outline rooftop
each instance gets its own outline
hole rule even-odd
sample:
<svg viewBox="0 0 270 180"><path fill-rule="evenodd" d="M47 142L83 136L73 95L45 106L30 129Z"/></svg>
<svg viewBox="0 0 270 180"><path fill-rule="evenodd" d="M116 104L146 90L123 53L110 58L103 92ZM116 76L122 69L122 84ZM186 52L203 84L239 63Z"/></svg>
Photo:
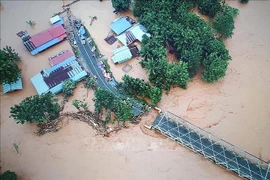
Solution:
<svg viewBox="0 0 270 180"><path fill-rule="evenodd" d="M119 35L131 27L133 25L128 21L125 19L127 18L121 17L117 19L111 23L110 28L112 30L118 35Z"/></svg>

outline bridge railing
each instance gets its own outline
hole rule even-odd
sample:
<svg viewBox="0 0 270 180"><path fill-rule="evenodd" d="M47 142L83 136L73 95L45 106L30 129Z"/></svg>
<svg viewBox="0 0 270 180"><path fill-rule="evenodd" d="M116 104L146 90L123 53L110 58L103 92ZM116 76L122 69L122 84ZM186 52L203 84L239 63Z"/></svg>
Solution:
<svg viewBox="0 0 270 180"><path fill-rule="evenodd" d="M193 151L200 154L209 159L214 160L216 164L220 165L236 173L241 177L252 179L258 179L267 180L270 176L270 164L251 154L216 136L200 128L177 116L170 112L162 112L159 116L162 118L166 118L166 121L170 121L177 124L170 129L168 124L167 128L161 128L165 126L156 124L154 128L158 130L163 134L179 142ZM185 131L181 130L181 132L177 133L177 129L181 129L183 126Z"/></svg>

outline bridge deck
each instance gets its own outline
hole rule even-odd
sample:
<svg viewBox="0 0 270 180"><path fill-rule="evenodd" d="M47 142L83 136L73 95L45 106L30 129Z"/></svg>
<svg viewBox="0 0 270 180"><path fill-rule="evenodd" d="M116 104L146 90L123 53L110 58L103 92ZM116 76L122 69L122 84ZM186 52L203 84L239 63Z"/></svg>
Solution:
<svg viewBox="0 0 270 180"><path fill-rule="evenodd" d="M212 161L239 175L240 177L255 180L270 180L270 165L262 160L250 154L215 136L194 125L183 119L172 114L172 113L167 112L164 114L160 114L156 119L153 124L153 128L158 131L172 139L178 142L184 146Z"/></svg>

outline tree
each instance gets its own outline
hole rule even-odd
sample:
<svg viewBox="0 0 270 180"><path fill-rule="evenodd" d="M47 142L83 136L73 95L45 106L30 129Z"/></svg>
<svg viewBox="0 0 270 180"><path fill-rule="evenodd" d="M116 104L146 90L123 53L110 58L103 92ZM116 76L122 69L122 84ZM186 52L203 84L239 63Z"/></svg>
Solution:
<svg viewBox="0 0 270 180"><path fill-rule="evenodd" d="M234 26L234 19L238 14L238 10L229 6L225 5L223 9L223 12L218 14L216 18L213 22L213 27L221 36L221 38L229 38L233 35L233 31L235 27Z"/></svg>
<svg viewBox="0 0 270 180"><path fill-rule="evenodd" d="M80 108L83 108L85 110L83 111L88 111L88 105L85 101L85 103L79 100L76 100L76 99L72 101L72 105L78 110L80 111Z"/></svg>
<svg viewBox="0 0 270 180"><path fill-rule="evenodd" d="M35 123L40 124L47 120L53 120L59 117L60 107L58 103L58 99L54 98L54 97L55 96L50 93L46 94L38 95L28 97L23 100L19 105L15 105L11 108L10 113L11 113L10 117L13 117L17 124L19 123L23 124L26 122Z"/></svg>
<svg viewBox="0 0 270 180"><path fill-rule="evenodd" d="M221 5L220 0L199 0L198 3L198 8L201 13L205 15L207 15L211 18L214 18L217 13L222 10L222 6Z"/></svg>
<svg viewBox="0 0 270 180"><path fill-rule="evenodd" d="M1 173L0 178L2 180L17 180L17 176L15 172L12 172L8 170L9 171L5 171L2 175Z"/></svg>
<svg viewBox="0 0 270 180"><path fill-rule="evenodd" d="M104 108L111 111L115 114L118 121L126 121L132 118L133 116L132 111L131 113L132 104L131 102L124 98L117 97L112 93L108 91L105 89L100 88L94 91L95 97L94 102L95 110L97 113L101 113L101 109Z"/></svg>
<svg viewBox="0 0 270 180"><path fill-rule="evenodd" d="M76 82L70 79L66 80L63 82L63 88L62 92L65 99L66 98L73 95L74 90L76 86Z"/></svg>
<svg viewBox="0 0 270 180"><path fill-rule="evenodd" d="M240 0L240 3L245 4L246 4L250 1L248 0Z"/></svg>
<svg viewBox="0 0 270 180"><path fill-rule="evenodd" d="M187 69L187 64L181 61L180 61L176 63L169 63L168 66L167 76L167 80L170 85L176 85L182 88L186 89L187 87L187 83L189 80L189 74Z"/></svg>
<svg viewBox="0 0 270 180"><path fill-rule="evenodd" d="M131 0L112 0L112 5L115 9L116 11L120 12L124 12L129 9L131 4Z"/></svg>
<svg viewBox="0 0 270 180"><path fill-rule="evenodd" d="M96 80L95 80L93 76L90 76L86 78L84 86L86 88L92 88L93 90L97 89L98 85Z"/></svg>
<svg viewBox="0 0 270 180"><path fill-rule="evenodd" d="M205 61L204 59L204 69L202 78L207 82L216 82L221 78L225 76L228 64L228 61L226 61L217 56L217 53L213 53L209 55Z"/></svg>
<svg viewBox="0 0 270 180"><path fill-rule="evenodd" d="M2 49L0 49L0 83L9 83L16 82L21 75L21 72L17 65L17 62L21 61L20 60L18 53L16 53L14 49L13 49L9 46L7 46Z"/></svg>

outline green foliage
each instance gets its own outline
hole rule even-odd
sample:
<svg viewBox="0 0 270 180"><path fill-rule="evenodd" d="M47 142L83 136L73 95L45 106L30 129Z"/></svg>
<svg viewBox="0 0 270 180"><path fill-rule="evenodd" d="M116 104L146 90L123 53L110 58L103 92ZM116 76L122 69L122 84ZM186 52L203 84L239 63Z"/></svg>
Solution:
<svg viewBox="0 0 270 180"><path fill-rule="evenodd" d="M222 38L228 38L232 37L234 28L234 19L238 14L238 10L229 6L224 6L223 11L224 12L219 13L216 18L213 22L213 28L220 34Z"/></svg>
<svg viewBox="0 0 270 180"><path fill-rule="evenodd" d="M142 80L138 78L133 78L127 75L124 75L122 79L123 81L123 82L118 84L118 89L120 89L125 93L129 95L136 96L149 97L153 105L157 104L161 99L162 95L162 90L159 88L155 87L151 87L149 83L146 83Z"/></svg>
<svg viewBox="0 0 270 180"><path fill-rule="evenodd" d="M78 100L77 101L76 99L72 101L72 105L78 110L80 111L80 108L83 108L85 110L83 111L88 111L88 104L85 102Z"/></svg>
<svg viewBox="0 0 270 180"><path fill-rule="evenodd" d="M63 97L64 97L66 98L72 96L75 88L76 88L76 82L70 79L68 79L64 81L63 84L63 91L62 89Z"/></svg>
<svg viewBox="0 0 270 180"><path fill-rule="evenodd" d="M247 4L249 1L250 0L240 0L240 3Z"/></svg>
<svg viewBox="0 0 270 180"><path fill-rule="evenodd" d="M127 11L130 7L131 3L131 0L112 0L112 5L115 9L115 10L119 12L123 12Z"/></svg>
<svg viewBox="0 0 270 180"><path fill-rule="evenodd" d="M84 86L86 88L90 88L94 90L97 89L98 85L96 79L92 76L90 76L86 78Z"/></svg>
<svg viewBox="0 0 270 180"><path fill-rule="evenodd" d="M11 83L17 81L20 76L21 76L21 72L16 63L20 61L20 57L19 57L18 53L14 52L16 51L9 46L7 46L2 49L0 49L0 83Z"/></svg>
<svg viewBox="0 0 270 180"><path fill-rule="evenodd" d="M206 60L204 62L205 69L204 70L202 78L207 82L215 82L219 79L225 76L227 67L228 65L228 61L225 61L218 57L216 53L212 53L212 54L208 56Z"/></svg>
<svg viewBox="0 0 270 180"><path fill-rule="evenodd" d="M0 176L0 180L17 180L17 176L15 172L12 172L8 170L9 171L6 171L2 174Z"/></svg>
<svg viewBox="0 0 270 180"><path fill-rule="evenodd" d="M104 89L100 88L94 91L95 97L94 101L95 111L98 113L100 113L102 108L104 108L113 112L114 112L118 121L126 121L130 120L133 116L132 112L131 111L132 103L126 99L117 97L112 93Z"/></svg>
<svg viewBox="0 0 270 180"><path fill-rule="evenodd" d="M24 124L25 122L36 123L40 124L47 120L53 120L59 117L60 105L59 107L58 101L52 94L48 93L49 94L37 95L29 97L28 97L22 101L19 105L15 105L11 108L10 113L11 113L10 117L13 117L17 124L18 123Z"/></svg>
<svg viewBox="0 0 270 180"><path fill-rule="evenodd" d="M138 17L138 21L146 27L153 37L150 38L144 37L142 43L141 52L140 52L143 59L140 63L142 67L148 69L149 80L154 86L168 91L171 86L178 86L186 89L189 78L195 76L200 69L204 67L204 74L213 74L213 69L210 65L217 64L222 68L226 68L221 71L215 71L215 77L220 79L226 71L227 66L225 66L226 62L231 58L228 53L223 42L217 41L214 35L215 31L211 27L210 23L207 23L196 14L191 13L190 10L198 4L201 12L213 18L219 18L220 14L228 14L234 17L238 14L237 10L226 5L224 5L224 1L220 2L220 0L203 0L199 1L195 0L180 1L164 0L163 1L157 0L135 0L132 6L133 14ZM178 63L171 63L167 62L166 55L167 55L166 48L172 49L175 56L179 61ZM216 57L223 62L221 63L214 58L213 58L213 54L216 54ZM204 79L209 76L205 75Z"/></svg>
<svg viewBox="0 0 270 180"><path fill-rule="evenodd" d="M172 85L176 85L185 89L187 88L187 83L189 80L189 74L187 70L187 64L181 61L177 63L169 63L168 66L167 75L167 79L168 83Z"/></svg>
<svg viewBox="0 0 270 180"><path fill-rule="evenodd" d="M216 14L222 10L222 6L221 5L220 0L199 0L198 3L198 8L201 13L205 15L207 15L211 18L213 18L217 15Z"/></svg>

